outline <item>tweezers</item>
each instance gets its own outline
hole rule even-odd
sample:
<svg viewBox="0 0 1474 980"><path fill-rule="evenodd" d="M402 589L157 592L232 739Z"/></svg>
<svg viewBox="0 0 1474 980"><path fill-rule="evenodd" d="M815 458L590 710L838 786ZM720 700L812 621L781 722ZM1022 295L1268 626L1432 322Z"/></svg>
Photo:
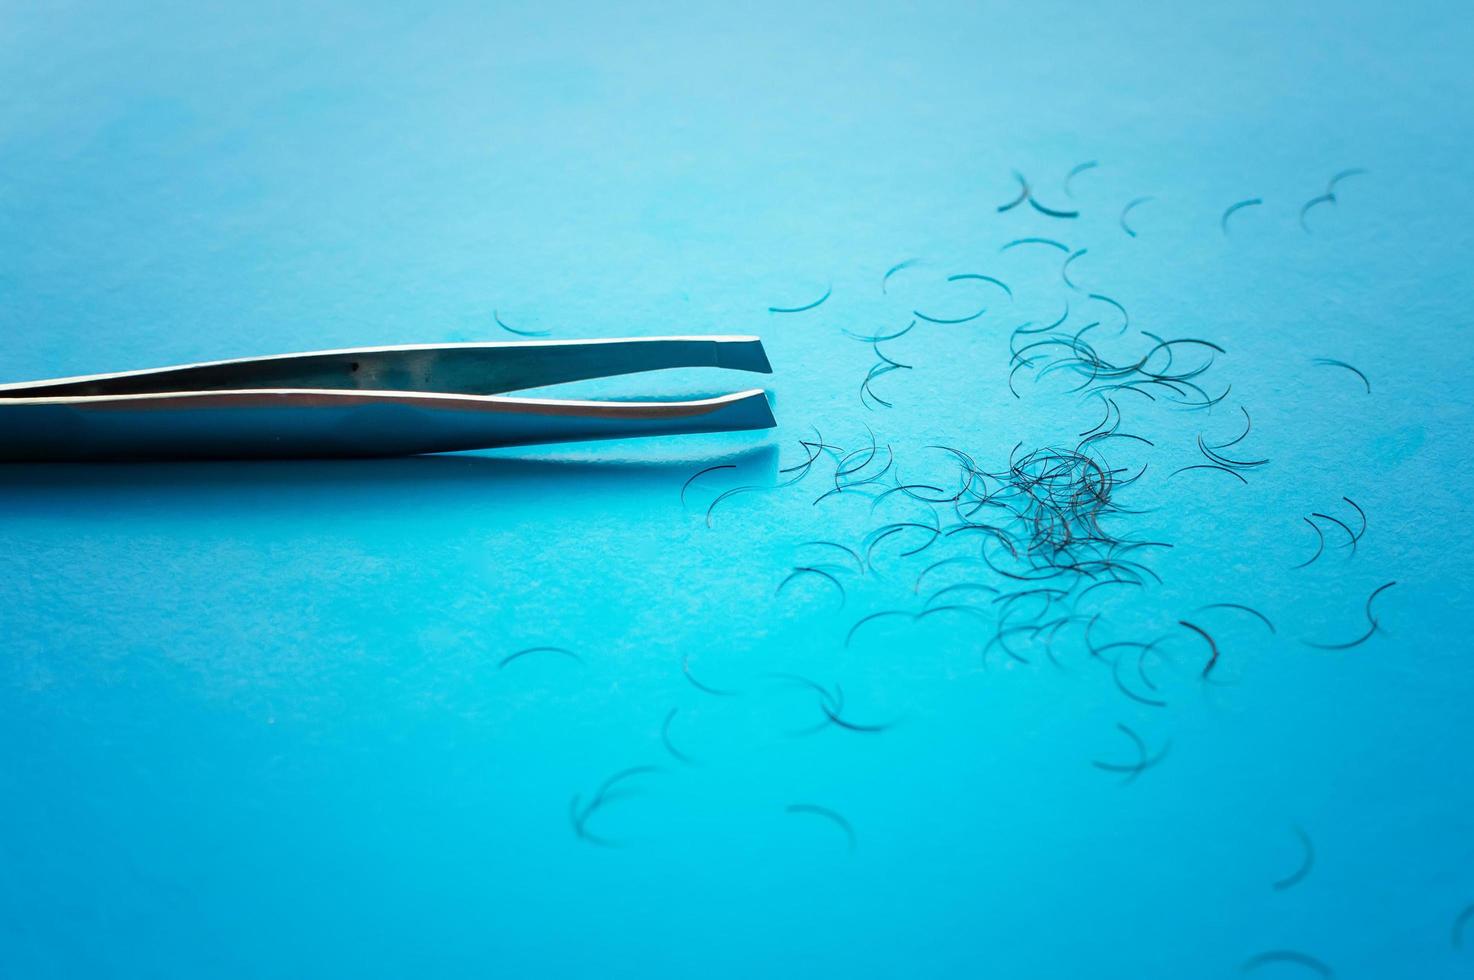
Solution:
<svg viewBox="0 0 1474 980"><path fill-rule="evenodd" d="M690 336L623 339L467 343L356 348L218 361L154 369L0 385L0 461L135 459L364 457L406 455L555 442L769 428L776 425L766 395L760 388L689 401L602 401L509 397L505 393L591 379L678 367L712 367L772 373L758 337Z"/></svg>

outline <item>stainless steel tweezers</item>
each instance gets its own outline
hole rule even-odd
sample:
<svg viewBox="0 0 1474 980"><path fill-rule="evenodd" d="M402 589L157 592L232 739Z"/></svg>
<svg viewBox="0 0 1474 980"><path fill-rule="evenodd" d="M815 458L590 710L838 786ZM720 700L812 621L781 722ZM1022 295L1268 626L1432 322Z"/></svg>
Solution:
<svg viewBox="0 0 1474 980"><path fill-rule="evenodd" d="M766 428L776 425L767 398L761 388L691 401L599 401L509 397L504 393L583 380L677 367L714 367L769 373L771 368L758 337L711 336L563 341L500 342L358 348L210 362L147 370L0 385L0 460L22 461L173 458L282 458L392 456L540 443Z"/></svg>

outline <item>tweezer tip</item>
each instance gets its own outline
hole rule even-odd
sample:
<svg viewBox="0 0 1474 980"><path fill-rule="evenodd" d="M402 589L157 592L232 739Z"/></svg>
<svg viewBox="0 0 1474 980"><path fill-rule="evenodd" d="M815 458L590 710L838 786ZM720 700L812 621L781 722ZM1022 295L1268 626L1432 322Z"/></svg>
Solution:
<svg viewBox="0 0 1474 980"><path fill-rule="evenodd" d="M726 397L723 408L725 415L725 427L735 430L749 430L775 428L777 424L767 393L760 388L736 393Z"/></svg>
<svg viewBox="0 0 1474 980"><path fill-rule="evenodd" d="M744 337L718 343L717 367L767 374L772 373L772 367L763 348L761 339L756 337Z"/></svg>
<svg viewBox="0 0 1474 980"><path fill-rule="evenodd" d="M754 398L755 408L753 415L758 428L773 428L777 426L776 418L773 413L769 397L765 391L760 400Z"/></svg>

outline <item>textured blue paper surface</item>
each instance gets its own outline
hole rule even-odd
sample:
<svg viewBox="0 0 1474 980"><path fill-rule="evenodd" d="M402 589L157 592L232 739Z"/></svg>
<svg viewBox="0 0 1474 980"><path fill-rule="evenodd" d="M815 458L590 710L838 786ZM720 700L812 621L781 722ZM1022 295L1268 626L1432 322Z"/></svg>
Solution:
<svg viewBox="0 0 1474 980"><path fill-rule="evenodd" d="M1231 977L1264 952L1299 951L1351 978L1466 976L1474 967L1474 925L1456 949L1456 917L1474 901L1470 705L1471 174L1474 24L1460 4L1342 4L608 6L67 4L0 4L0 378L6 381L348 345L509 338L493 320L562 338L685 333L758 333L772 360L777 431L378 462L3 468L0 478L0 972L9 977L752 976ZM908 511L849 492L818 502L834 463L793 487L710 502L725 488L777 481L815 431L847 450L888 443L907 482L956 473L938 442L1005 466L1012 447L1073 446L1102 413L1060 377L1009 380L1009 332L1023 321L1119 322L1090 292L1120 301L1137 329L1221 345L1204 387L1232 393L1209 414L1121 396L1124 439L1101 448L1112 464L1149 472L1122 495L1121 532L1174 545L1145 559L1162 581L1103 600L1100 638L1171 635L1157 709L1128 699L1075 633L1026 666L985 647L995 623L967 615L854 623L877 610L919 610L917 536L879 544L867 573L783 580L818 559L806 540L850 543ZM577 386L582 393L673 396L746 388L750 377L694 370ZM919 312L955 320L988 305L977 321L921 325L883 350L908 366L873 383L891 408L859 401L875 353L842 333L895 333ZM813 696L774 673L843 685L847 717L893 728L791 736L817 720ZM1240 404L1253 415L1248 486L1216 470L1167 475L1241 429ZM617 848L577 838L568 811L621 769L645 765L588 824ZM1347 515L1349 496L1369 517L1354 556L1330 523L1320 559L1305 514ZM1133 757L1122 723L1168 755L1130 783L1091 764ZM1383 632L1345 652L1305 645L1356 637L1369 592L1395 579L1374 607ZM1209 684L1183 618L1209 626L1222 658ZM1015 207L1016 169L1063 219ZM1250 604L1276 623L1273 636L1251 616L1194 610L1218 601ZM1315 864L1302 883L1275 889L1304 859L1296 827L1313 841ZM1050 246L1000 247L1036 235L1088 250L1069 265ZM1014 302L979 281L947 282L969 272L1006 280ZM1267 963L1258 976L1313 976L1303 964ZM1334 202L1300 210L1347 168Z"/></svg>

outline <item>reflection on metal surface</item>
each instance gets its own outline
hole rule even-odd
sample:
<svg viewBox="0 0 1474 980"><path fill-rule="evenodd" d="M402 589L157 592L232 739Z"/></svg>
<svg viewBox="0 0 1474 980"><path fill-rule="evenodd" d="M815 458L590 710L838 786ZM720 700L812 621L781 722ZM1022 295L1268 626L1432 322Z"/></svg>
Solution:
<svg viewBox="0 0 1474 980"><path fill-rule="evenodd" d="M713 367L771 373L761 342L756 337L668 337L580 341L549 341L362 348L254 358L0 386L0 460L388 456L567 441L768 428L775 424L765 392L757 389L690 401L606 401L508 397L505 392L674 367Z"/></svg>

